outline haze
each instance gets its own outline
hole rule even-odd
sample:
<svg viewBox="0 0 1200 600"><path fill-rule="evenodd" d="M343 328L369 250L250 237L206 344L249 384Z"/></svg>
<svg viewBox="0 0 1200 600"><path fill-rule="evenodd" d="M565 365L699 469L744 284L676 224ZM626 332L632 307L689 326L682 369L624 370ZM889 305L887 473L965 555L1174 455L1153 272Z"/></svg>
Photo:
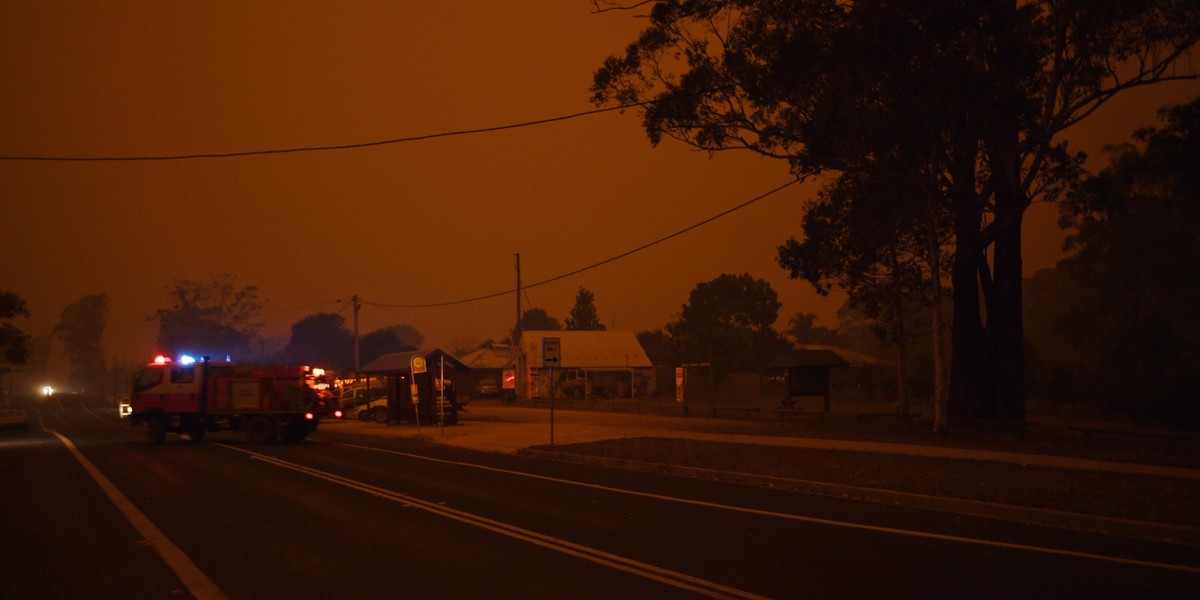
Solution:
<svg viewBox="0 0 1200 600"><path fill-rule="evenodd" d="M173 281L229 273L261 290L266 336L286 337L291 324L310 313L342 311L353 294L366 302L360 314L362 331L394 324L413 325L429 345L452 349L503 337L516 320L514 295L436 308L400 308L381 306L444 303L511 290L515 285L514 254L520 253L524 283L538 282L619 255L741 204L790 180L785 163L733 152L710 156L670 141L652 149L634 112L607 113L494 132L347 150L177 161L81 162L0 161L0 199L6 232L0 239L0 286L24 297L34 317L16 324L34 337L48 335L65 307L87 294L110 294L105 350L122 361L152 355L156 330L146 317L170 303L165 291ZM128 1L106 6L21 2L0 6L0 156L154 156L340 145L521 123L589 111L590 76L607 55L621 52L645 24L628 12L595 14L586 0L501 3L472 1L437 3L242 2L219 5ZM610 329L642 330L662 327L675 317L692 287L726 272L768 279L783 301L778 327L798 312L816 313L831 327L843 296L818 297L806 283L789 280L775 262L775 246L799 233L803 206L817 188L807 184L786 189L696 230L599 268L528 290L521 303L565 319L580 285L593 291L601 319ZM1071 141L1093 154L1092 168L1105 165L1100 146L1127 141L1132 130L1154 124L1158 107L1200 93L1195 81L1130 93L1092 117ZM1026 220L1025 274L1056 263L1063 234L1055 228L1055 207L1035 204Z"/></svg>

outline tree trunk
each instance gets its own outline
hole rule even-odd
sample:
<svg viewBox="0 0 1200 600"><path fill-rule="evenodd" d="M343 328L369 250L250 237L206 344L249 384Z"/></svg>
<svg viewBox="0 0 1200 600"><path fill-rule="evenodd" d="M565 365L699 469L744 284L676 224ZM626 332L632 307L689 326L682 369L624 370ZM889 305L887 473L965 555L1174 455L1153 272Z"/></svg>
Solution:
<svg viewBox="0 0 1200 600"><path fill-rule="evenodd" d="M948 412L947 408L949 392L946 379L945 354L943 349L944 341L944 329L941 303L940 256L941 249L935 226L929 240L929 259L931 274L931 338L933 359L933 430L937 433L944 432L948 426Z"/></svg>
<svg viewBox="0 0 1200 600"><path fill-rule="evenodd" d="M979 274L983 259L980 240L980 224L982 216L982 204L972 193L960 192L954 200L956 238L954 262L952 266L951 280L953 292L953 318L951 334L951 364L949 396L947 408L950 417L985 417L983 407L988 404L990 383L986 373L987 344L981 305Z"/></svg>
<svg viewBox="0 0 1200 600"><path fill-rule="evenodd" d="M988 306L988 326L996 389L994 417L1013 423L1025 423L1025 404L1021 237L1022 216L1029 203L1024 186L1019 117L1023 99L1017 91L1021 80L1024 43L1016 26L1017 3L1013 0L994 0L991 10L997 33L995 54L992 60L998 119L992 120L984 142L995 190L995 220L992 226L997 228L993 249L993 276L994 290Z"/></svg>
<svg viewBox="0 0 1200 600"><path fill-rule="evenodd" d="M1008 198L998 203L998 211L1002 210L1004 227L998 233L994 248L994 299L989 311L989 325L996 385L995 418L1014 423L1025 423L1024 340L1023 329L1021 232L1024 203L1020 198Z"/></svg>

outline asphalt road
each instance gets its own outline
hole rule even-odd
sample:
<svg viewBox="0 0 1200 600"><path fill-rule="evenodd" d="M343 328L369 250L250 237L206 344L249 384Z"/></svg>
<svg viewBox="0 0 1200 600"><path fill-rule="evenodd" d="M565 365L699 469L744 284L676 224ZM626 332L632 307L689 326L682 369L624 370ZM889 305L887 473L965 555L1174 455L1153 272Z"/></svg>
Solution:
<svg viewBox="0 0 1200 600"><path fill-rule="evenodd" d="M145 431L121 424L112 409L99 409L68 398L40 402L31 408L32 431L0 433L0 595L7 598L686 598L1191 597L1200 586L1200 552L1196 548L1042 528L765 489L543 461L396 438L356 435L329 423L303 444L252 445L239 434L217 432L198 445L172 435L161 447L145 442Z"/></svg>

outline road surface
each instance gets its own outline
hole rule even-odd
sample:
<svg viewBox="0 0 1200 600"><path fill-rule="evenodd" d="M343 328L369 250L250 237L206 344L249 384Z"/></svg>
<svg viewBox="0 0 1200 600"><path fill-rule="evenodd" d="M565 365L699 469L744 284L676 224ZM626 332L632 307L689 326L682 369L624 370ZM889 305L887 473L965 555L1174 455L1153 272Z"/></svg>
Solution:
<svg viewBox="0 0 1200 600"><path fill-rule="evenodd" d="M148 444L144 430L120 423L115 410L57 396L31 404L32 431L0 433L0 472L4 480L0 504L0 582L4 598L696 598L1190 597L1200 586L1200 549L695 480L533 460L509 454L485 453L412 440L355 435L328 422L304 444L253 444L234 432L213 433L199 445L171 434L164 445Z"/></svg>

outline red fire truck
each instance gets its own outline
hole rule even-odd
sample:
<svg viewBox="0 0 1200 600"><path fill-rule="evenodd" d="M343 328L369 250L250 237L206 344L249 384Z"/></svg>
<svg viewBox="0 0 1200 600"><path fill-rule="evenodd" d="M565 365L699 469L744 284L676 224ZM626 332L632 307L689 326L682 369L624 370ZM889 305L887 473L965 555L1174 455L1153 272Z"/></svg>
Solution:
<svg viewBox="0 0 1200 600"><path fill-rule="evenodd" d="M192 441L202 441L206 433L227 429L245 431L250 440L266 444L279 439L291 443L298 443L317 428L321 418L333 411L311 386L310 368L294 366L243 366L228 362L195 361L185 356L176 361L160 356L141 369L134 379L128 418L132 425L146 422L150 442L162 443L168 431L188 435Z"/></svg>

